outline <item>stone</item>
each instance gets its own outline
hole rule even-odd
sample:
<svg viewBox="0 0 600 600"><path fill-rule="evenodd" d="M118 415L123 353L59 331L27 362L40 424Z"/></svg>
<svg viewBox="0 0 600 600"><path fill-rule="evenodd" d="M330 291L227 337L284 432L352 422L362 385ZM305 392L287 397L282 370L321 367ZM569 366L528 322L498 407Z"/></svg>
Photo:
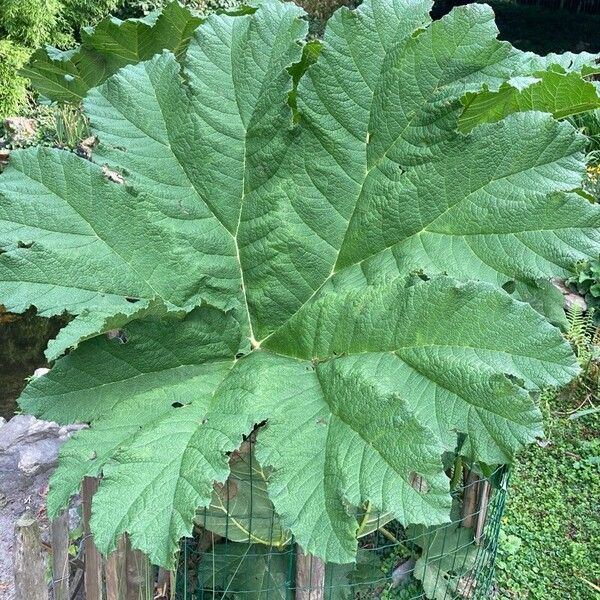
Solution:
<svg viewBox="0 0 600 600"><path fill-rule="evenodd" d="M552 282L556 288L560 290L564 297L565 307L566 309L571 310L576 306L583 312L587 312L587 304L584 298L571 290L566 286L563 280L556 279Z"/></svg>
<svg viewBox="0 0 600 600"><path fill-rule="evenodd" d="M405 584L409 581L412 574L414 570L416 563L415 559L409 559L395 567L391 575L392 583L392 588L396 588L401 586Z"/></svg>
<svg viewBox="0 0 600 600"><path fill-rule="evenodd" d="M37 134L38 124L36 120L34 119L23 117L11 117L4 120L4 128L13 142L20 144L33 140Z"/></svg>
<svg viewBox="0 0 600 600"><path fill-rule="evenodd" d="M27 444L24 448L20 450L18 462L18 469L25 474L30 476L39 474L57 466L59 450L66 438L57 437L52 439L44 439L31 444Z"/></svg>
<svg viewBox="0 0 600 600"><path fill-rule="evenodd" d="M13 549L15 524L27 510L35 515L40 524L42 540L49 541L49 525L46 517L45 506L49 478L53 469L56 465L59 451L64 442L76 431L86 427L80 424L62 426L53 422L42 421L28 415L18 415L7 421L0 419L0 600L14 600L13 571ZM79 512L73 508L76 504L76 498L69 512L71 529L79 526Z"/></svg>

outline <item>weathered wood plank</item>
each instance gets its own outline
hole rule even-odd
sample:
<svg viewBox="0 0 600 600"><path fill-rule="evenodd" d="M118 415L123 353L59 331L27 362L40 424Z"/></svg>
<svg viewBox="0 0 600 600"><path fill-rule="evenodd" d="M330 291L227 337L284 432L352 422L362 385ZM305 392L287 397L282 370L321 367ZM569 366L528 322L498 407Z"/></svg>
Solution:
<svg viewBox="0 0 600 600"><path fill-rule="evenodd" d="M124 538L121 538L116 551L111 554L106 560L105 567L106 600L126 600L127 581L126 574L126 542Z"/></svg>
<svg viewBox="0 0 600 600"><path fill-rule="evenodd" d="M132 549L129 543L127 545L127 557L126 561L127 575L127 600L145 600L154 596L154 582L153 569L148 559L142 552Z"/></svg>
<svg viewBox="0 0 600 600"><path fill-rule="evenodd" d="M48 600L48 589L46 579L46 560L42 549L39 525L34 516L26 512L17 522L15 526L14 549L14 568L15 600Z"/></svg>
<svg viewBox="0 0 600 600"><path fill-rule="evenodd" d="M487 481L480 481L479 486L480 486L479 493L479 508L474 538L476 544L480 544L483 536L490 499L491 491L491 484Z"/></svg>
<svg viewBox="0 0 600 600"><path fill-rule="evenodd" d="M82 509L84 536L85 585L85 594L86 600L102 600L102 558L93 541L90 526L92 499L98 487L98 479L87 477L83 479L82 488Z"/></svg>
<svg viewBox="0 0 600 600"><path fill-rule="evenodd" d="M469 471L466 480L465 486L463 492L462 508L461 512L462 520L462 527L471 528L475 526L477 517L479 478L473 471Z"/></svg>
<svg viewBox="0 0 600 600"><path fill-rule="evenodd" d="M323 600L325 595L325 564L321 559L309 554L305 554L301 547L297 545L296 564L296 600Z"/></svg>
<svg viewBox="0 0 600 600"><path fill-rule="evenodd" d="M53 578L52 582L53 596L54 600L69 600L69 578L70 574L69 555L69 518L67 509L51 522L52 567Z"/></svg>

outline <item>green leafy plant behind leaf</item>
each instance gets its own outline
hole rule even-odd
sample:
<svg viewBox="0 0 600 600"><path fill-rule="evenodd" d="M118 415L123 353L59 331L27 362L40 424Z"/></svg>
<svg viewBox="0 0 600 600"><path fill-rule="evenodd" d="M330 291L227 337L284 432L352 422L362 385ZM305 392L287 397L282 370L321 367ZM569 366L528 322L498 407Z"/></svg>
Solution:
<svg viewBox="0 0 600 600"><path fill-rule="evenodd" d="M221 591L224 597L237 599L246 598L253 600L267 600L271 597L275 600L285 600L288 594L286 586L289 557L288 553L281 553L259 544L250 544L234 543L216 545L210 553L206 554L200 564L198 575L198 585L208 594L213 594L217 591ZM205 595L200 590L198 597Z"/></svg>
<svg viewBox="0 0 600 600"><path fill-rule="evenodd" d="M584 297L588 309L593 313L593 322L596 326L600 325L600 258L595 257L588 261L582 261L575 266L575 274L566 280L568 287L579 294Z"/></svg>
<svg viewBox="0 0 600 600"><path fill-rule="evenodd" d="M80 46L71 50L62 50L49 46L36 51L26 67L22 70L22 74L30 79L34 89L44 96L54 101L77 103L81 101L89 89L101 83L123 66L149 59L161 50L169 50L179 57L183 56L194 31L202 21L175 0L166 6L163 12L155 12L143 18L122 21L109 16L93 27L83 29L81 33L82 41Z"/></svg>
<svg viewBox="0 0 600 600"><path fill-rule="evenodd" d="M23 410L63 423L85 421L92 425L65 445L48 501L51 514L65 504L83 475L104 474L92 511L95 540L103 552L110 552L123 532L157 564L172 567L179 538L190 534L198 508L210 505L215 487L230 475L230 455L254 431L256 461L269 475L266 488L282 529L290 531L305 550L332 562L352 562L356 556L359 509L366 504L405 523L433 525L447 521L452 502L441 456L464 438L460 451L468 458L490 464L510 461L517 450L541 434L541 415L529 392L570 381L578 372L577 361L559 331L543 317L558 312L549 278L566 275L576 262L599 254L600 211L577 193L582 178L585 140L571 126L547 113L519 110L464 134L459 129L465 93L499 91L506 82L545 70L541 61L497 40L491 9L480 5L460 8L432 24L426 0L368 0L354 11L343 9L332 17L321 46L303 52L307 24L295 5L266 0L253 12L210 16L195 33L183 58L166 51L145 62L125 67L87 95L83 106L98 144L89 162L64 152L45 149L16 152L0 183L0 301L12 312L34 305L43 316L67 312L75 316L51 347L52 357L71 349L48 374L32 381L20 399Z"/></svg>
<svg viewBox="0 0 600 600"><path fill-rule="evenodd" d="M478 547L473 543L473 530L454 525L446 527L420 531L416 541L421 547L421 556L415 563L414 576L421 581L426 597L431 600L444 600L448 598L466 598L475 597L477 582L473 572L478 562L485 564L485 559L481 557L486 555L489 551L484 547Z"/></svg>
<svg viewBox="0 0 600 600"><path fill-rule="evenodd" d="M555 118L560 119L594 110L600 107L600 99L596 88L593 83L585 80L576 72L568 73L550 70L540 73L540 77L527 78L523 81L516 80L503 84L499 90L494 92L483 92L467 94L465 109L460 119L460 129L465 132L482 123L497 121L512 113L528 110L535 110L552 113Z"/></svg>

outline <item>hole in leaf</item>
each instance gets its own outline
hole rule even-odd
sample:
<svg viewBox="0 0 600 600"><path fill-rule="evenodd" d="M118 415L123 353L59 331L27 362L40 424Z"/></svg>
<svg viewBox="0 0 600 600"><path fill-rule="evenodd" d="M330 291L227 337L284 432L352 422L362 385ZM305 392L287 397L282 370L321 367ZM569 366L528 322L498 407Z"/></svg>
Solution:
<svg viewBox="0 0 600 600"><path fill-rule="evenodd" d="M18 241L17 243L17 247L20 248L27 249L32 247L34 243L33 241Z"/></svg>
<svg viewBox="0 0 600 600"><path fill-rule="evenodd" d="M102 170L105 177L109 180L115 183L122 184L124 183L124 177L119 173L110 169L105 165Z"/></svg>
<svg viewBox="0 0 600 600"><path fill-rule="evenodd" d="M171 406L174 408L179 408L185 406L180 402L176 402L178 401L174 402L173 402Z"/></svg>
<svg viewBox="0 0 600 600"><path fill-rule="evenodd" d="M515 292L516 286L516 282L513 280L509 280L502 285L502 287L507 293L512 294Z"/></svg>
<svg viewBox="0 0 600 600"><path fill-rule="evenodd" d="M238 493L238 486L236 482L232 480L227 480L225 484L216 482L214 485L214 489L217 494L221 499L222 501L226 502L236 497Z"/></svg>
<svg viewBox="0 0 600 600"><path fill-rule="evenodd" d="M126 301L130 303L135 303L139 302L139 299L137 298L129 297L125 297Z"/></svg>
<svg viewBox="0 0 600 600"><path fill-rule="evenodd" d="M109 340L114 340L122 344L126 344L129 339L127 333L123 330L117 329L107 331L106 335Z"/></svg>
<svg viewBox="0 0 600 600"><path fill-rule="evenodd" d="M237 359L238 359L242 358L245 354L242 352L240 352L235 355L236 360Z"/></svg>
<svg viewBox="0 0 600 600"><path fill-rule="evenodd" d="M425 494L429 491L429 485L424 477L415 472L411 472L409 476L409 483L414 489L420 493Z"/></svg>
<svg viewBox="0 0 600 600"><path fill-rule="evenodd" d="M514 375L509 373L504 373L504 375L509 381L518 386L524 388L525 386L525 380Z"/></svg>

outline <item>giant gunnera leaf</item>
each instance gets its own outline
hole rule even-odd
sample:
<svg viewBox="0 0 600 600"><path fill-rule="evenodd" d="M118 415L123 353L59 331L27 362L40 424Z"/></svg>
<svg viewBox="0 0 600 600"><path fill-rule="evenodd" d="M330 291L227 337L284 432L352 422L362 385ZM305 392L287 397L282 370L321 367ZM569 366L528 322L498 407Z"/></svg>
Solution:
<svg viewBox="0 0 600 600"><path fill-rule="evenodd" d="M593 57L534 57L497 40L492 10L479 4L459 8L432 24L427 0L366 0L355 12L343 8L332 17L323 41L304 52L307 26L300 9L289 3L266 0L240 15L212 15L196 30L183 59L168 52L122 69L88 94L83 105L99 144L89 162L68 152L43 148L14 152L0 183L0 302L13 312L34 306L41 315L68 313L74 317L49 348L53 358L69 350L47 374L31 381L20 400L23 410L62 423L89 422L64 448L48 501L53 514L65 504L83 476L103 474L91 523L100 550L110 552L123 532L156 563L172 568L179 539L191 533L195 516L230 474L230 456L251 433L256 437L255 452L281 531L290 532L305 550L333 563L355 560L361 506L392 515L402 522L430 526L447 521L452 502L441 456L458 445L466 458L490 464L509 462L517 450L541 434L541 416L531 392L570 381L579 369L569 346L548 319L558 311L550 279L567 276L575 264L600 253L600 209L578 193L584 170L584 140L568 122L557 120L577 77L585 78ZM555 80L545 72L570 74L566 91L532 106L528 97L461 119L477 94L502 93L518 81ZM587 105L595 104L583 79Z"/></svg>

